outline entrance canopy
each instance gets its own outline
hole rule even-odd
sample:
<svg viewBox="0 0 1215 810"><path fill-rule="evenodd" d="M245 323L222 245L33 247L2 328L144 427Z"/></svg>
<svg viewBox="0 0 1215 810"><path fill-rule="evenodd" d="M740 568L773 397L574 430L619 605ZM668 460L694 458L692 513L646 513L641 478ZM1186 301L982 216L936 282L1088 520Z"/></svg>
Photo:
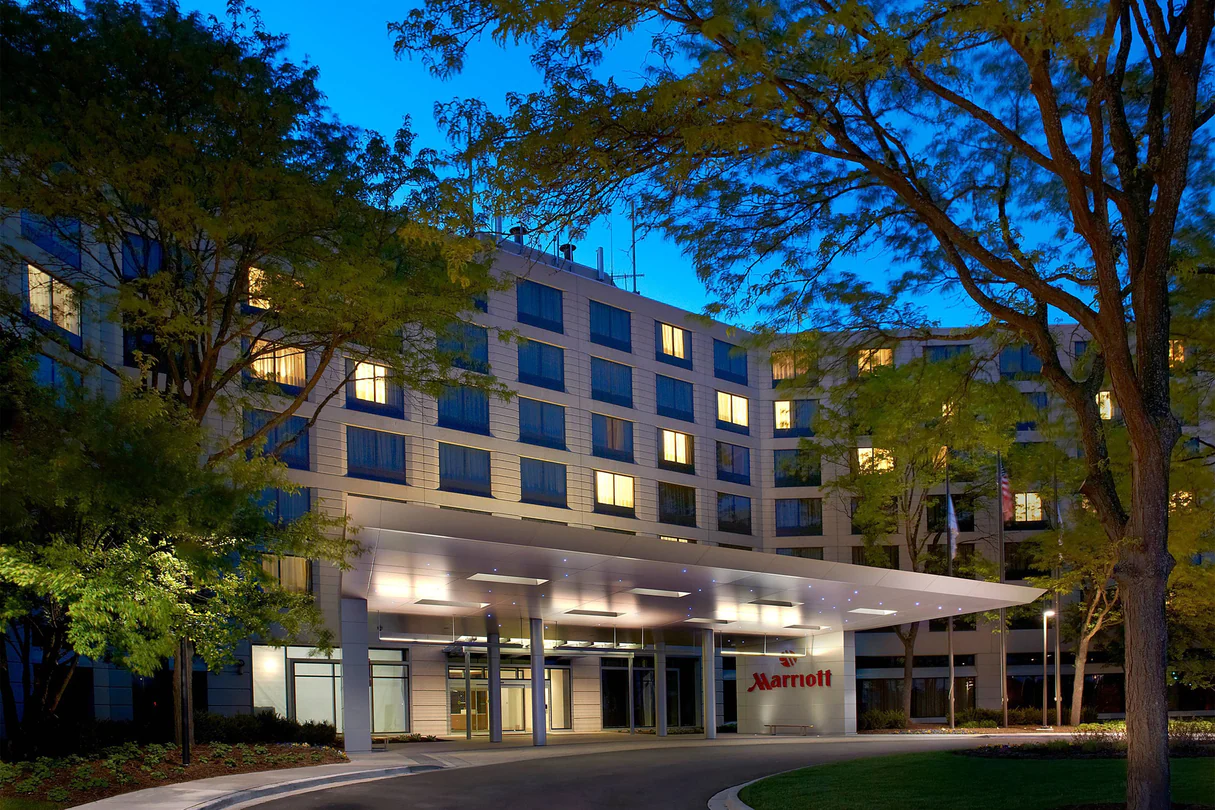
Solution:
<svg viewBox="0 0 1215 810"><path fill-rule="evenodd" d="M494 632L526 639L528 618L543 618L561 646L590 645L606 639L621 647L617 633L667 633L673 639L694 629L712 627L729 636L805 637L821 633L867 629L997 609L1031 602L1043 593L1042 589L692 544L393 502L351 497L349 511L365 551L342 576L342 595L366 599L369 612L378 615L382 640L434 640Z"/></svg>

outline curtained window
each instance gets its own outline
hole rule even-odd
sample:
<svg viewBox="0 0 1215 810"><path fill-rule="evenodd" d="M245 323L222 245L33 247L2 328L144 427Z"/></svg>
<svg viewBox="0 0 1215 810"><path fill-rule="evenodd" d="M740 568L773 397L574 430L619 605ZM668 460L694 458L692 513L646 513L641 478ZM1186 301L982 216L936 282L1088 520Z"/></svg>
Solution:
<svg viewBox="0 0 1215 810"><path fill-rule="evenodd" d="M306 470L310 469L310 453L308 419L297 416L291 416L280 422L267 433L262 452L266 455L274 455L289 468ZM244 415L245 437L251 436L272 420L277 414L263 410L246 410Z"/></svg>
<svg viewBox="0 0 1215 810"><path fill-rule="evenodd" d="M591 357L591 390L593 399L630 408L633 407L632 376L632 367L600 358Z"/></svg>
<svg viewBox="0 0 1215 810"><path fill-rule="evenodd" d="M347 426L347 476L406 484L405 436L390 433Z"/></svg>
<svg viewBox="0 0 1215 810"><path fill-rule="evenodd" d="M439 473L441 490L486 496L492 496L490 468L490 451L444 443L439 443Z"/></svg>
<svg viewBox="0 0 1215 810"><path fill-rule="evenodd" d="M742 484L750 484L750 473L749 448L722 442L717 442L717 479Z"/></svg>
<svg viewBox="0 0 1215 810"><path fill-rule="evenodd" d="M656 321L655 326L656 359L662 362L690 369L693 367L692 358L690 333L686 330L676 326Z"/></svg>
<svg viewBox="0 0 1215 810"><path fill-rule="evenodd" d="M657 482L659 522L690 527L696 526L696 492L695 488L663 482Z"/></svg>
<svg viewBox="0 0 1215 810"><path fill-rule="evenodd" d="M631 315L628 311L592 300L589 304L590 326L590 338L591 342L631 353Z"/></svg>
<svg viewBox="0 0 1215 810"><path fill-rule="evenodd" d="M567 506L567 481L566 466L559 463L527 458L520 458L520 469L521 500L526 503L563 507Z"/></svg>
<svg viewBox="0 0 1215 810"><path fill-rule="evenodd" d="M566 449L565 424L565 410L562 406L519 396L520 442L561 449Z"/></svg>
<svg viewBox="0 0 1215 810"><path fill-rule="evenodd" d="M775 501L776 533L779 536L821 536L823 532L822 517L822 501L818 498L800 498L796 499L779 499Z"/></svg>
<svg viewBox="0 0 1215 810"><path fill-rule="evenodd" d="M446 334L438 340L437 347L439 351L451 357L452 364L458 368L483 374L489 372L488 341L488 329L482 326L466 323L454 323L449 326Z"/></svg>
<svg viewBox="0 0 1215 810"><path fill-rule="evenodd" d="M715 339L714 344L714 369L715 377L745 385L748 383L748 364L746 351L739 346Z"/></svg>
<svg viewBox="0 0 1215 810"><path fill-rule="evenodd" d="M489 416L488 393L482 390L464 386L451 385L446 387L438 399L438 426L471 432L489 434Z"/></svg>
<svg viewBox="0 0 1215 810"><path fill-rule="evenodd" d="M695 422L694 408L693 387L692 383L660 375L656 375L656 390L657 414L690 422Z"/></svg>
<svg viewBox="0 0 1215 810"><path fill-rule="evenodd" d="M799 448L795 449L774 450L775 487L816 486L821 485L821 459L818 453L812 450Z"/></svg>
<svg viewBox="0 0 1215 810"><path fill-rule="evenodd" d="M633 422L599 414L592 414L592 452L595 456L630 462L634 461Z"/></svg>
<svg viewBox="0 0 1215 810"><path fill-rule="evenodd" d="M525 339L518 347L518 361L519 367L518 378L520 382L559 391L564 391L564 352L562 348Z"/></svg>
<svg viewBox="0 0 1215 810"><path fill-rule="evenodd" d="M794 437L810 437L814 436L813 423L818 407L818 400L779 400L774 403L775 422L773 434L775 438Z"/></svg>
<svg viewBox="0 0 1215 810"><path fill-rule="evenodd" d="M746 496L718 492L717 501L718 527L719 531L742 534L751 534L751 499Z"/></svg>
<svg viewBox="0 0 1215 810"><path fill-rule="evenodd" d="M517 318L518 322L561 333L563 329L563 308L562 291L558 289L527 280L520 280L517 285Z"/></svg>

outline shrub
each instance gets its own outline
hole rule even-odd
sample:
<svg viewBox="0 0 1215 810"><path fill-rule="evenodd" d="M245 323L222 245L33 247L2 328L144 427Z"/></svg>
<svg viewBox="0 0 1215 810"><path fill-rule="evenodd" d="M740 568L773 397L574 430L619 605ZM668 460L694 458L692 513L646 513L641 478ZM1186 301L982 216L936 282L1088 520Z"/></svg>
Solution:
<svg viewBox="0 0 1215 810"><path fill-rule="evenodd" d="M252 714L243 714L228 716L209 713L198 713L195 718L195 736L198 743L219 743L229 745L243 743L303 743L311 745L334 746L337 735L336 728L332 724L313 722L302 723L280 716L268 710Z"/></svg>
<svg viewBox="0 0 1215 810"><path fill-rule="evenodd" d="M901 729L907 727L906 717L901 710L891 710L871 709L862 713L859 719L860 730L867 730Z"/></svg>
<svg viewBox="0 0 1215 810"><path fill-rule="evenodd" d="M991 728L997 728L998 724L996 720L986 719L988 720L971 720L960 723L958 727L966 729Z"/></svg>
<svg viewBox="0 0 1215 810"><path fill-rule="evenodd" d="M977 723L991 722L997 725L1002 721L1003 715L1002 710L997 709L975 708L962 710L956 713L955 718L956 722L963 727L996 727L994 726L970 726L966 724Z"/></svg>

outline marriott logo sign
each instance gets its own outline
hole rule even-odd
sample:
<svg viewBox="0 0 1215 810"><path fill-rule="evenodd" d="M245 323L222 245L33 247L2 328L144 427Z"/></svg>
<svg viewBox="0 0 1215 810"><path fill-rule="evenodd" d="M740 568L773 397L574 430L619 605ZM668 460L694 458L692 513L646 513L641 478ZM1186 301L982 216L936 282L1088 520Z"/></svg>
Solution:
<svg viewBox="0 0 1215 810"><path fill-rule="evenodd" d="M751 692L757 689L763 691L786 688L810 688L818 686L831 687L831 670L820 670L816 673L804 674L776 674L769 676L763 673L753 673L754 682L746 691Z"/></svg>

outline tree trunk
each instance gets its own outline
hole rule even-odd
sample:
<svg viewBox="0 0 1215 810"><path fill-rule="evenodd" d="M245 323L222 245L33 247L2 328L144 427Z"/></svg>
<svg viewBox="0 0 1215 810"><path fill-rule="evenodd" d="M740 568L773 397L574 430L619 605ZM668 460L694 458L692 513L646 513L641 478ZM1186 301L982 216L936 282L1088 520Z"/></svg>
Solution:
<svg viewBox="0 0 1215 810"><path fill-rule="evenodd" d="M1077 726L1081 721L1083 691L1087 653L1091 639L1082 632L1077 640L1077 645L1075 653L1074 674L1074 680L1070 712L1070 725Z"/></svg>
<svg viewBox="0 0 1215 810"><path fill-rule="evenodd" d="M909 625L907 636L899 635L904 647L904 671L902 699L905 727L910 727L912 720L913 672L914 668L914 648L919 626L917 622Z"/></svg>
<svg viewBox="0 0 1215 810"><path fill-rule="evenodd" d="M194 739L194 711L192 689L193 675L193 642L185 642L188 657L183 661L180 655L174 657L174 669L172 681L173 687L172 693L174 726L174 740L178 746L182 746L182 698L181 687L182 683L181 668L184 665L189 673L187 680L189 686L186 691L185 699L188 701L187 710L189 721L188 730L191 743Z"/></svg>
<svg viewBox="0 0 1215 810"><path fill-rule="evenodd" d="M14 759L22 744L20 721L11 678L9 659L10 627L6 626L4 632L0 634L0 702L2 702L4 726L6 730L6 737L3 742L3 747L0 751L6 760Z"/></svg>

